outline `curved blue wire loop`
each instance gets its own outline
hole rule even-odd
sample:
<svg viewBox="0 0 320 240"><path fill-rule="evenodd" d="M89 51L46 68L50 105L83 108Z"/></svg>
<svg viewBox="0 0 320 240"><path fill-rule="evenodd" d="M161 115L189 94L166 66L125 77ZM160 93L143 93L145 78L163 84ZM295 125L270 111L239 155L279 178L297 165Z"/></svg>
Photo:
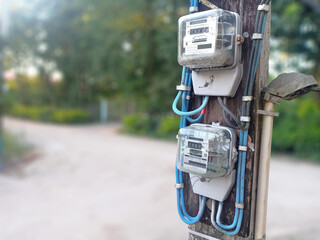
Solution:
<svg viewBox="0 0 320 240"><path fill-rule="evenodd" d="M173 111L178 115L183 116L190 116L195 115L202 111L206 106L209 100L209 97L207 96L204 97L201 106L199 108L192 111L187 112L182 110L183 111L181 111L177 109L177 105L178 101L182 94L182 91L179 91L179 92L174 101L172 107ZM183 93L184 95L185 93L185 92Z"/></svg>
<svg viewBox="0 0 320 240"><path fill-rule="evenodd" d="M189 116L188 116L185 118L189 121L188 122L192 123L196 123L201 121L204 117L204 115L202 114L200 114L199 117L198 117L195 119L193 119Z"/></svg>
<svg viewBox="0 0 320 240"><path fill-rule="evenodd" d="M241 227L243 216L243 209L240 209L239 212L239 217L237 222L236 227L233 231L228 231L225 229L221 227L215 222L214 217L215 206L214 206L216 202L214 199L212 202L212 204L211 221L214 227L221 232L227 235L235 235L239 233Z"/></svg>

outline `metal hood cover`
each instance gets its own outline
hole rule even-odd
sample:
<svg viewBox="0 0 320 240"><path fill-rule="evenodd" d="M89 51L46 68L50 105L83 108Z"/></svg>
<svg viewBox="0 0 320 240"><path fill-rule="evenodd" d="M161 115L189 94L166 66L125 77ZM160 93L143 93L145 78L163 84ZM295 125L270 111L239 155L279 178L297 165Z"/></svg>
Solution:
<svg viewBox="0 0 320 240"><path fill-rule="evenodd" d="M314 90L315 91L319 91L318 84L314 77L310 75L306 75L301 73L295 72L290 73L285 73L281 74L271 82L268 84L269 85L261 90L264 92L264 99L277 103L280 103L281 99L291 100L302 95Z"/></svg>

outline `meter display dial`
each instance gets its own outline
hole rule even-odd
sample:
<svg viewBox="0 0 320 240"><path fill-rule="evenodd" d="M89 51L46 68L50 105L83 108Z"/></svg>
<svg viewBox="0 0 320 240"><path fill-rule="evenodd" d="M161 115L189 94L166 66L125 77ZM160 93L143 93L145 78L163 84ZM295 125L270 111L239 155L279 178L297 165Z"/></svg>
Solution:
<svg viewBox="0 0 320 240"><path fill-rule="evenodd" d="M202 124L194 124L188 127L181 128L178 134L178 152L177 165L180 170L183 171L210 178L215 178L228 175L233 170L234 161L236 160L235 155L236 151L234 146L236 140L235 133L230 129L225 127Z"/></svg>

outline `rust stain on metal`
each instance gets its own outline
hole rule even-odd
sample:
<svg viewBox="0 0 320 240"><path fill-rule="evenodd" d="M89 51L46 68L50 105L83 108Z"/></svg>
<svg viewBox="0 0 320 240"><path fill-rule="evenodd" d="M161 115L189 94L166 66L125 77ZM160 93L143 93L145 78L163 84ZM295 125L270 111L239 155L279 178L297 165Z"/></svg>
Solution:
<svg viewBox="0 0 320 240"><path fill-rule="evenodd" d="M244 37L241 35L237 37L237 44L240 45L244 43Z"/></svg>

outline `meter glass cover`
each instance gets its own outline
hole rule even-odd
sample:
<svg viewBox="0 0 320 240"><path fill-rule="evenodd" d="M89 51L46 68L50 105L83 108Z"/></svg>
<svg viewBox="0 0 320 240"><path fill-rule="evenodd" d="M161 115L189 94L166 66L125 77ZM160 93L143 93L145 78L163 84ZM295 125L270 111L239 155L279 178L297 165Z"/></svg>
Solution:
<svg viewBox="0 0 320 240"><path fill-rule="evenodd" d="M182 171L191 173L205 177L212 178L222 177L229 174L233 168L234 160L235 133L230 129L225 127L200 124L192 124L194 125L180 129L178 136L178 150L177 167Z"/></svg>
<svg viewBox="0 0 320 240"><path fill-rule="evenodd" d="M195 69L227 68L231 68L234 67L238 59L239 51L237 43L237 35L240 30L240 18L238 14L220 9L216 10L211 10L193 14L182 17L179 19L178 52L178 60L179 64Z"/></svg>

